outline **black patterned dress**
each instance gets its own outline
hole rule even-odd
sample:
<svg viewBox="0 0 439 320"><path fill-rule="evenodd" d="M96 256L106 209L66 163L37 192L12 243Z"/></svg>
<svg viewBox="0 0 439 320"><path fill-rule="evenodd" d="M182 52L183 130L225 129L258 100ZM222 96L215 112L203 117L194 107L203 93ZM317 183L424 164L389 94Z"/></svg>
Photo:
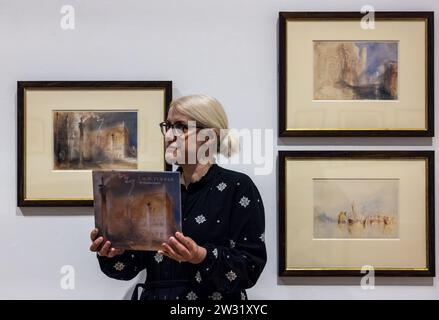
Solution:
<svg viewBox="0 0 439 320"><path fill-rule="evenodd" d="M147 276L144 284L138 284L133 293L132 299L151 300L208 300L247 300L246 290L255 284L264 268L267 259L264 230L265 222L263 201L257 188L248 175L224 168L214 163L200 180L189 184L187 188L181 183L182 211L182 232L193 239L197 244L207 249L207 256L201 264L193 264L186 262L178 262L153 251L126 251L121 255L111 258L97 256L101 270L109 277L120 280L131 280L140 272L146 269ZM140 296L137 291L142 288ZM178 171L183 171L179 166Z"/></svg>

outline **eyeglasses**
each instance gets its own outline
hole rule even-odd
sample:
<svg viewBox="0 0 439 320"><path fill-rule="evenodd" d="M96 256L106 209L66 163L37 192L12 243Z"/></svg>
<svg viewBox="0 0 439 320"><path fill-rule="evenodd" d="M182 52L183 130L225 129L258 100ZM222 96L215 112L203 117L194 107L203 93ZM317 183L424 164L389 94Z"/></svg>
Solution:
<svg viewBox="0 0 439 320"><path fill-rule="evenodd" d="M165 136L169 129L172 129L173 134L176 136L181 136L189 127L188 125L181 122L177 122L173 124L169 123L171 122L164 121L164 122L159 123L159 125L161 129L163 136L164 134ZM199 126L189 126L192 128L203 128L205 127Z"/></svg>

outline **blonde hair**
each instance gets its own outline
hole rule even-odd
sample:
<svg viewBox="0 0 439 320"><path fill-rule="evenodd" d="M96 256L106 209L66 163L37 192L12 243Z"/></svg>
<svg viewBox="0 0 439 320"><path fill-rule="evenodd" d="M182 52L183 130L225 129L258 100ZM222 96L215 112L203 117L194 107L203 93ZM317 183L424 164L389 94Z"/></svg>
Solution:
<svg viewBox="0 0 439 320"><path fill-rule="evenodd" d="M223 107L218 100L210 96L196 94L198 95L190 95L181 97L172 101L170 105L170 109L173 108L190 119L195 121L202 126L207 128L211 128L215 131L217 138L217 152L226 157L230 157L234 154L238 152L239 148L238 141L229 129L227 116Z"/></svg>

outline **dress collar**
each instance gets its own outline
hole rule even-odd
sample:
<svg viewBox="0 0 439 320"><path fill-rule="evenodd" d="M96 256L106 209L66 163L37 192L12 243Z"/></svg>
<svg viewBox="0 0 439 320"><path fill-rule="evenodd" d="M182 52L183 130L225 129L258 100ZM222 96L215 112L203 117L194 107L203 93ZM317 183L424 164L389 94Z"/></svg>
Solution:
<svg viewBox="0 0 439 320"><path fill-rule="evenodd" d="M191 188L197 188L197 189L203 186L213 178L218 172L219 167L217 163L214 162L209 168L208 170L198 181L192 182L188 185L187 189ZM175 170L179 172L180 172L180 178L182 174L182 170L183 170L181 166L177 166L179 167ZM181 187L185 187L183 183Z"/></svg>

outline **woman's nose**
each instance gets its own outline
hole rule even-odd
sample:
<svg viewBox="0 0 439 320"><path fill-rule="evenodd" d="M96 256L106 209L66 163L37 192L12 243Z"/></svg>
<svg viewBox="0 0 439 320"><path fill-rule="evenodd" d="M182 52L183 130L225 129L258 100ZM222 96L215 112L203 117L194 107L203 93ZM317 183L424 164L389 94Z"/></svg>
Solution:
<svg viewBox="0 0 439 320"><path fill-rule="evenodd" d="M168 141L172 142L176 140L176 137L173 132L172 128L169 128L166 132L165 136L165 140Z"/></svg>

